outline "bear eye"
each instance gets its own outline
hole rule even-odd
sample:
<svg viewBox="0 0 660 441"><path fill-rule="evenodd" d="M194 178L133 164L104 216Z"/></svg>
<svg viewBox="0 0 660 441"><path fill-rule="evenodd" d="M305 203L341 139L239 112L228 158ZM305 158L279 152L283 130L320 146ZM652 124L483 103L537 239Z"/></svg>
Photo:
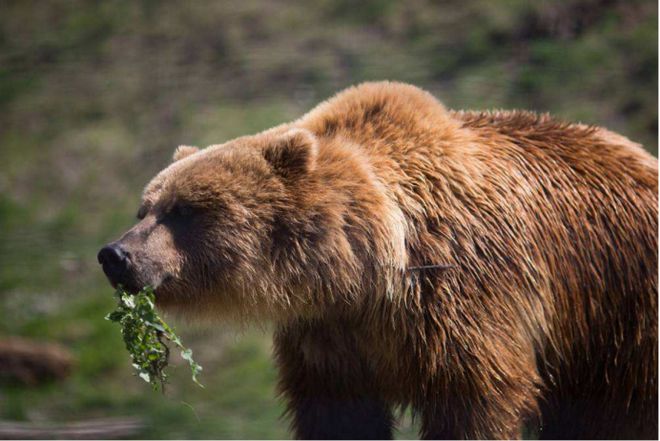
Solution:
<svg viewBox="0 0 660 441"><path fill-rule="evenodd" d="M186 204L178 203L176 204L175 204L171 211L172 214L179 217L186 217L191 215L193 211L193 209L190 205Z"/></svg>
<svg viewBox="0 0 660 441"><path fill-rule="evenodd" d="M142 220L145 218L147 211L148 213L148 208L145 206L141 206L143 207L140 207L136 215L136 217L138 220Z"/></svg>

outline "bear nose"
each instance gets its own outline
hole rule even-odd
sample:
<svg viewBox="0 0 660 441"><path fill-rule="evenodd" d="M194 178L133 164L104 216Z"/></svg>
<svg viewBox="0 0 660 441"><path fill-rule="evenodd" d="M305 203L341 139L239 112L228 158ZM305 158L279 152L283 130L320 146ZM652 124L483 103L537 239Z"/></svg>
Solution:
<svg viewBox="0 0 660 441"><path fill-rule="evenodd" d="M117 244L110 244L103 247L97 255L98 262L102 265L104 272L113 284L121 282L120 277L124 275L128 267L128 260L127 255L123 249Z"/></svg>
<svg viewBox="0 0 660 441"><path fill-rule="evenodd" d="M119 245L114 244L110 244L103 247L98 254L97 258L100 264L104 265L115 266L120 264L126 259L126 255Z"/></svg>

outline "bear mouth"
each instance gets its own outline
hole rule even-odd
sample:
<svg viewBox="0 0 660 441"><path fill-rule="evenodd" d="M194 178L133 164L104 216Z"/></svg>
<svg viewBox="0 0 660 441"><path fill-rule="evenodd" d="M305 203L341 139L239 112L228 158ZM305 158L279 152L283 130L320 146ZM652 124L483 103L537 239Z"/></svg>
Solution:
<svg viewBox="0 0 660 441"><path fill-rule="evenodd" d="M123 271L119 273L114 272L103 267L105 275L111 286L115 289L121 288L128 293L135 294L148 287L152 288L156 297L163 294L163 291L167 291L167 287L162 285L169 285L174 278L171 274L167 273L160 277L150 277L144 278L152 280L144 280L132 271Z"/></svg>
<svg viewBox="0 0 660 441"><path fill-rule="evenodd" d="M110 285L115 289L120 288L129 293L134 294L140 291L142 287L128 271L124 271L118 272L114 270L103 265L102 268Z"/></svg>

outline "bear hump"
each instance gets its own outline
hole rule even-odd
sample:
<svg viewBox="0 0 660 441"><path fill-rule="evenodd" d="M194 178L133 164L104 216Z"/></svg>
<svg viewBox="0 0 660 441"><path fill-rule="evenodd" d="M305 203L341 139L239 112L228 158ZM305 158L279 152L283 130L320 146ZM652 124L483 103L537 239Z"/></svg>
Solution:
<svg viewBox="0 0 660 441"><path fill-rule="evenodd" d="M319 135L331 135L343 131L353 131L367 125L376 125L380 123L393 124L403 128L442 124L453 120L448 111L432 94L412 85L396 82L386 81L362 83L344 90L320 104L301 118L298 123Z"/></svg>

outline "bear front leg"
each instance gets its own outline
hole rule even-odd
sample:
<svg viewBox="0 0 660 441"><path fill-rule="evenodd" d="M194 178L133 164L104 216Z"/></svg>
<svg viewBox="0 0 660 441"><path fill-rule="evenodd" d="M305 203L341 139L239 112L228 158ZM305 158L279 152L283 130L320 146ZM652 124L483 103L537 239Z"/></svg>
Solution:
<svg viewBox="0 0 660 441"><path fill-rule="evenodd" d="M321 326L299 325L282 328L275 335L275 350L280 372L279 390L287 402L287 413L290 418L295 437L300 439L392 439L393 416L390 407L380 396L368 369L355 350L354 339L343 330L338 331L336 326L325 327Z"/></svg>
<svg viewBox="0 0 660 441"><path fill-rule="evenodd" d="M392 416L390 411L382 402L366 397L359 398L331 399L324 397L307 396L302 398L291 398L289 402L289 408L292 415L294 432L297 439L392 439Z"/></svg>
<svg viewBox="0 0 660 441"><path fill-rule="evenodd" d="M515 358L506 358L506 351L502 350L499 355L500 359L480 360L474 358L460 371L462 375L455 375L451 379L443 375L431 381L424 401L415 406L415 411L422 416L421 438L426 439L521 439L525 425L536 421L538 410L539 381L534 361L525 357ZM458 368L454 367L451 372L459 372Z"/></svg>
<svg viewBox="0 0 660 441"><path fill-rule="evenodd" d="M522 439L522 432L524 425L523 419L514 415L505 415L488 412L483 409L469 409L465 408L461 410L439 411L432 405L422 411L422 423L419 438L427 440L494 439ZM465 405L456 403L448 405L457 407ZM489 416L493 419L488 421Z"/></svg>

